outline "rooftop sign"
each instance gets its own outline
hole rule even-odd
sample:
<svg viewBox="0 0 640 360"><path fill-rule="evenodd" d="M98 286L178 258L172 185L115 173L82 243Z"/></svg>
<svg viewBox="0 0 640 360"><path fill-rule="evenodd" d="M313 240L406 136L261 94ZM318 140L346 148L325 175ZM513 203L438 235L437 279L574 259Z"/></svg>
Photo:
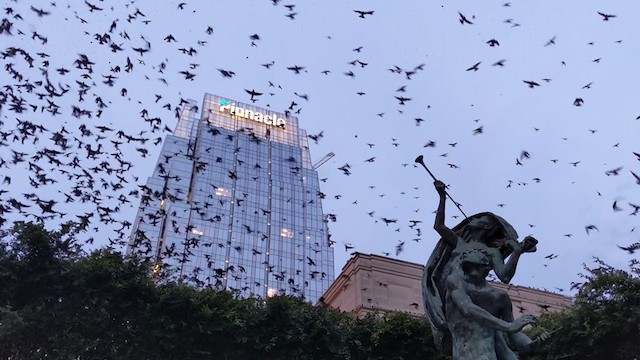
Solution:
<svg viewBox="0 0 640 360"><path fill-rule="evenodd" d="M260 112L254 111L247 109L237 107L235 103L227 100L221 100L219 110L222 113L226 113L232 116L239 117L244 119L251 120L256 122L263 123L266 125L279 127L285 129L285 119L279 118L276 114L270 115L263 114Z"/></svg>

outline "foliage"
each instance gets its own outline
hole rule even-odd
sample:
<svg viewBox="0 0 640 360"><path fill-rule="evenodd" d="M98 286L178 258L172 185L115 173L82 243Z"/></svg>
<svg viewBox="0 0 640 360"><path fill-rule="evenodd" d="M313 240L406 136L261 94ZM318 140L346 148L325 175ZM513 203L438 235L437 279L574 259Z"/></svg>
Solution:
<svg viewBox="0 0 640 360"><path fill-rule="evenodd" d="M541 326L536 329L560 329L541 348L536 354L529 355L528 359L634 359L638 359L640 355L640 278L636 269L632 268L630 272L614 268L596 258L596 266L591 268L585 266L586 273L582 275L584 279L575 301L574 306L560 313L548 314L541 318Z"/></svg>
<svg viewBox="0 0 640 360"><path fill-rule="evenodd" d="M76 244L70 226L50 233L40 226L28 223L18 223L0 242L0 359L78 358L87 359L340 359L446 359L435 350L428 321L400 313L374 314L359 318L328 308L316 307L298 298L277 296L266 300L257 298L239 299L230 292L194 288L180 283L154 283L150 265L105 248L85 255ZM566 311L542 316L540 326L532 330L532 337L541 329L560 330L535 350L521 355L523 359L632 359L640 353L640 281L637 267L630 272L615 269L597 260L597 267L588 268L574 306Z"/></svg>
<svg viewBox="0 0 640 360"><path fill-rule="evenodd" d="M194 288L180 283L156 284L152 279L150 266L106 248L86 255L76 247L72 231L48 232L39 225L19 223L0 244L0 349L0 358L38 359L42 358L195 359L413 359L437 359L426 319L416 319L403 314L392 314L386 317L367 316L362 320L333 309L316 307L298 298L277 296L266 300L257 298L239 299L230 292Z"/></svg>

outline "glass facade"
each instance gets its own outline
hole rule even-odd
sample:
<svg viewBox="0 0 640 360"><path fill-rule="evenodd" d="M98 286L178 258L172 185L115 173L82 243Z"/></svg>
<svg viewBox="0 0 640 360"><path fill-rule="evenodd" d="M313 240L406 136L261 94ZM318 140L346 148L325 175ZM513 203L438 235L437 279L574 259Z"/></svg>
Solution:
<svg viewBox="0 0 640 360"><path fill-rule="evenodd" d="M322 209L318 175L311 163L306 133L298 127L297 118L206 93L202 106L191 100L183 109L174 134L167 136L152 176L140 191L141 200L127 252L134 253L155 263L155 271L197 286L231 290L242 296L256 295L264 297L280 294L299 296L315 303L334 280L334 258Z"/></svg>

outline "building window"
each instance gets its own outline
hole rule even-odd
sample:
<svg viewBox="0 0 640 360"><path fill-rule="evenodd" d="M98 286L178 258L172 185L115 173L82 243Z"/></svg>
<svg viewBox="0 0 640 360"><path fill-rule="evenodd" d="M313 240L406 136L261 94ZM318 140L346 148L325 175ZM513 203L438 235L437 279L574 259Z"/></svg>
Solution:
<svg viewBox="0 0 640 360"><path fill-rule="evenodd" d="M293 231L289 230L285 228L282 228L280 235L283 237L290 238L292 238L294 234Z"/></svg>

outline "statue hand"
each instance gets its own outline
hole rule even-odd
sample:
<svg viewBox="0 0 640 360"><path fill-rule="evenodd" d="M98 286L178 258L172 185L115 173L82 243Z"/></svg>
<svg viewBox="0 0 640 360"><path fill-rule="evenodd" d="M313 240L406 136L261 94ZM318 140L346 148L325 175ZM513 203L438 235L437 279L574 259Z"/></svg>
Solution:
<svg viewBox="0 0 640 360"><path fill-rule="evenodd" d="M547 340L551 337L551 333L545 331L537 337L534 341L535 343L539 343L543 342Z"/></svg>
<svg viewBox="0 0 640 360"><path fill-rule="evenodd" d="M531 324L533 325L538 323L538 321L536 317L532 315L524 315L510 323L509 330L511 332L518 332L522 330L525 326Z"/></svg>
<svg viewBox="0 0 640 360"><path fill-rule="evenodd" d="M434 183L434 185L436 189L440 196L446 196L446 186L443 182L439 180L435 180Z"/></svg>
<svg viewBox="0 0 640 360"><path fill-rule="evenodd" d="M539 335L532 341L528 344L526 348L529 349L539 346L544 342L548 340L555 331L550 332L544 331Z"/></svg>
<svg viewBox="0 0 640 360"><path fill-rule="evenodd" d="M537 250L536 246L538 242L538 240L531 236L526 236L522 242L521 245L523 252L534 252Z"/></svg>

